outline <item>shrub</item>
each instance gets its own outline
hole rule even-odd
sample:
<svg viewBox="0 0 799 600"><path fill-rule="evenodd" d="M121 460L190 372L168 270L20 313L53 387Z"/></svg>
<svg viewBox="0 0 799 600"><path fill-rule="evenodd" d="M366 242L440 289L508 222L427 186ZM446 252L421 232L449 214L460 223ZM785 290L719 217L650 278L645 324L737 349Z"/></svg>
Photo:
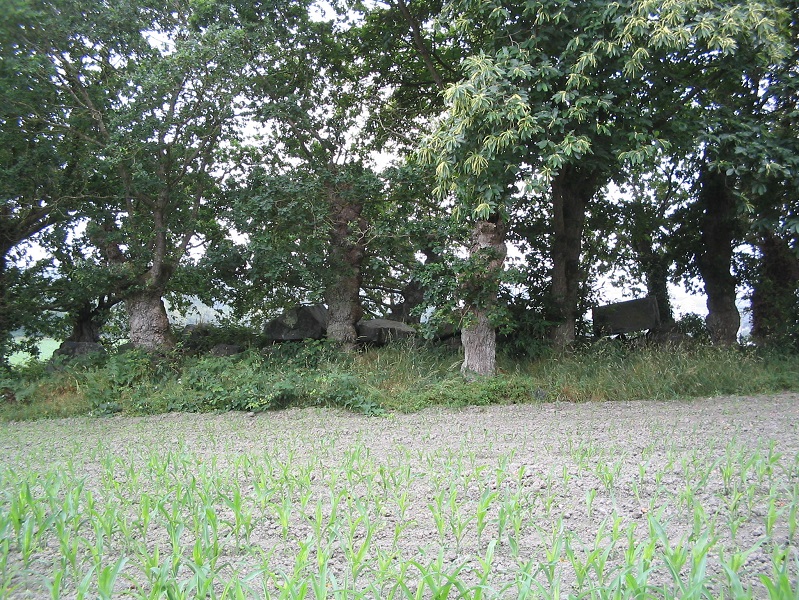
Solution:
<svg viewBox="0 0 799 600"><path fill-rule="evenodd" d="M321 363L321 357L327 350L318 347L292 352L282 350L264 355L252 352L237 358L202 358L184 368L181 378L182 387L188 392L170 403L170 410L239 410L256 411L283 408L289 406L337 406L372 414L380 410L372 395L357 377L345 371L341 371ZM314 363L318 368L307 368L308 363Z"/></svg>
<svg viewBox="0 0 799 600"><path fill-rule="evenodd" d="M637 346L615 340L602 340L592 345L534 360L500 357L504 374L467 383L459 376L460 354L440 347L425 347L404 343L342 355L326 343L283 344L230 357L192 357L179 354L157 355L136 351L112 354L98 362L68 362L55 369L37 361L3 372L0 387L9 389L8 400L0 404L0 418L30 418L86 412L144 414L169 411L266 410L294 406L335 406L367 414L380 414L384 409L411 411L430 406L459 407L469 405L506 404L550 400L579 402L600 400L671 399L722 394L756 394L799 388L799 356L793 353L749 348L719 349L696 344L675 348L659 348L644 344Z"/></svg>

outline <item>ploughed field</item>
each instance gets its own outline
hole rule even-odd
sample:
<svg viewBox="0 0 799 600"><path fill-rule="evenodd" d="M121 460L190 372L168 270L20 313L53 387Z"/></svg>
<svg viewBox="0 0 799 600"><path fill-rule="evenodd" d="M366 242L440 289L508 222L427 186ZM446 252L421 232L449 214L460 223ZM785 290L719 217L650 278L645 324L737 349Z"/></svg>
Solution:
<svg viewBox="0 0 799 600"><path fill-rule="evenodd" d="M0 598L421 598L656 597L795 597L799 590L799 394L717 398L677 402L548 403L449 410L430 409L414 414L367 417L336 410L310 409L259 413L175 414L141 418L81 418L0 425Z"/></svg>

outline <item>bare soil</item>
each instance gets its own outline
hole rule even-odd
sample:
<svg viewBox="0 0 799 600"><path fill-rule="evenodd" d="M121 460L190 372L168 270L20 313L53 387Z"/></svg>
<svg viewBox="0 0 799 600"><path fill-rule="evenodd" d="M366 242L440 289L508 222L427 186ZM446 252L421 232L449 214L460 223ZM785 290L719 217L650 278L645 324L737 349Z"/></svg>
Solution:
<svg viewBox="0 0 799 600"><path fill-rule="evenodd" d="M789 537L786 513L767 531L768 497L789 499L799 482L799 394L787 393L772 396L707 398L673 402L646 401L579 404L554 403L427 410L378 418L325 409L295 409L255 414L170 414L148 417L81 418L0 425L0 468L47 470L69 462L102 494L103 457L109 454L145 464L148 456L179 447L201 461L225 469L246 454L256 461L268 457L293 469L309 468L314 487L307 513L312 513L317 498L328 498L330 489L349 486L352 497L369 497L368 481L379 483L381 475L410 465L406 486L411 501L404 515L392 495L372 518L375 534L371 556L381 549L401 557L430 562L442 553L445 566L466 565L460 575L467 580L486 550L486 540L498 540L491 578L495 591L512 580L520 565L532 559L542 561L554 530L589 549L600 532L614 526L633 530L636 541L649 535L649 517L656 514L672 541L692 544L697 503L714 527L715 541L707 574L722 586L723 574L717 557L737 550L749 550L740 578L760 595L766 593L757 576L771 571L773 549L785 548L795 557L799 540ZM289 541L284 540L277 519L266 513L256 523L249 543L272 551L273 568L292 570L298 541L306 538L312 528L299 509L293 513ZM442 537L431 509L444 486L456 492L456 504L463 515L474 515L481 496L489 489L499 492L486 529L479 540L473 521L459 541L449 527ZM517 541L518 553L507 543L508 527L500 534L497 509L500 500L521 491L525 519ZM744 465L752 457L771 458L773 468L757 481ZM732 505L732 488L723 468L728 465L737 490L757 494L742 508ZM340 581L347 577L348 561L337 553L330 564ZM652 572L651 582L673 588L668 571L662 564ZM359 480L331 482L332 473L344 473L344 464L360 473ZM230 549L233 564L246 571L253 555ZM575 575L561 557L564 584L567 590ZM255 490L245 471L234 470L246 491ZM626 541L610 555L610 561L620 560ZM405 525L397 545L393 541L398 524ZM681 501L688 487L692 492L691 501Z"/></svg>

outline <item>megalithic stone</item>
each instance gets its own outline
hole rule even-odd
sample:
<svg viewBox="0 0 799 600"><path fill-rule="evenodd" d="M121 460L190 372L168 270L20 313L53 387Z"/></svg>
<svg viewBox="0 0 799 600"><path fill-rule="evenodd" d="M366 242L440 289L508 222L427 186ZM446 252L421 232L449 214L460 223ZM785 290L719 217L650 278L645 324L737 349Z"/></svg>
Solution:
<svg viewBox="0 0 799 600"><path fill-rule="evenodd" d="M594 331L597 336L604 336L628 333L652 329L660 326L660 320L657 301L653 295L644 298L606 305L594 308L592 312L593 318Z"/></svg>

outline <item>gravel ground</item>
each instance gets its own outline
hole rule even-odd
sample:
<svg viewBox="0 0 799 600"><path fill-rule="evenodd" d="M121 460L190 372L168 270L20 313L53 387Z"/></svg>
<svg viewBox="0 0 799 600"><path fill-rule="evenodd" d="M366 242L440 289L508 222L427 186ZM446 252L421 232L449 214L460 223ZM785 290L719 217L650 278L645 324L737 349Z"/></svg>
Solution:
<svg viewBox="0 0 799 600"><path fill-rule="evenodd" d="M781 548L796 557L798 536L790 537L787 509L799 483L799 394L782 394L770 396L712 398L673 402L646 401L579 404L556 403L427 410L372 419L338 410L304 409L252 414L170 414L141 418L121 417L68 419L0 425L0 466L19 472L67 469L87 478L87 489L107 495L107 456L116 457L145 473L153 457L177 448L192 459L188 471L203 463L240 481L247 499L260 489L240 460L244 456L308 475L310 502L304 512L296 498L287 536L272 511L257 512L248 545L271 550L270 570L292 570L299 541L312 532L311 514L317 501L327 515L332 490L345 489L351 512L360 497L371 503L382 478L384 504L366 507L374 530L365 570L352 585L360 589L377 569L375 557L383 553L429 563L441 555L443 566L452 570L465 564L459 575L465 582L476 580L480 558L486 555L486 540L497 540L490 581L497 594L527 560L544 561L543 554L558 534L588 552L592 543L615 526L643 541L651 532L651 517L656 514L670 540L692 546L697 503L716 529L707 570L710 587L725 586L718 556L748 549L740 577L759 596L766 594L757 576L771 572L774 548ZM57 545L48 549L18 582L17 597L40 597L44 590L35 577L46 578L48 565L56 563ZM481 496L498 492L480 537L473 518L460 536L452 525L455 514L475 516ZM224 550L232 574L256 569L256 553L239 550L229 535ZM507 539L512 525L500 523L500 499L518 499L523 520L513 544ZM329 566L338 581L346 580L352 565L343 552L334 552ZM557 565L564 590L575 584L576 574L562 553ZM672 576L662 563L651 573L650 582L674 590ZM156 478L150 474L128 493L158 493ZM435 519L435 503L444 501L447 524L442 534ZM782 510L773 527L767 524L769 498ZM627 546L626 538L609 555L609 573ZM737 490L744 496L750 490L746 510L732 503ZM166 533L156 531L147 544L166 544ZM130 580L137 579L135 560L126 567ZM399 479L393 488L385 483L386 472ZM108 546L120 554L127 551L112 541ZM405 505L397 498L407 490Z"/></svg>

